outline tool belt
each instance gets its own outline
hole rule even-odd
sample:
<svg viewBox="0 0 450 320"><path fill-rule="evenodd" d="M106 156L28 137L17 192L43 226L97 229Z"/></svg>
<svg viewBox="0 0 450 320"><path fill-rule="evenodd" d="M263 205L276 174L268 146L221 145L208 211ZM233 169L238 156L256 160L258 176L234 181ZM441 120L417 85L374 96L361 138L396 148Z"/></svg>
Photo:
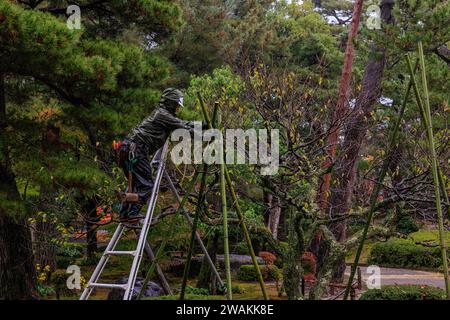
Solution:
<svg viewBox="0 0 450 320"><path fill-rule="evenodd" d="M128 192L122 194L121 197L122 202L135 203L139 202L139 198L137 194L133 193L133 179L134 165L138 162L135 154L137 146L136 143L125 140L126 141L113 142L113 147L116 153L117 163L120 167L124 168L128 158L127 168L128 174Z"/></svg>
<svg viewBox="0 0 450 320"><path fill-rule="evenodd" d="M118 142L114 140L113 144L113 148L116 154L116 160L117 164L121 167L124 167L126 159L130 160L130 164L134 164L131 162L136 161L135 151L136 153L136 143L126 140L122 141L118 141ZM128 168L130 172L131 170L133 168Z"/></svg>

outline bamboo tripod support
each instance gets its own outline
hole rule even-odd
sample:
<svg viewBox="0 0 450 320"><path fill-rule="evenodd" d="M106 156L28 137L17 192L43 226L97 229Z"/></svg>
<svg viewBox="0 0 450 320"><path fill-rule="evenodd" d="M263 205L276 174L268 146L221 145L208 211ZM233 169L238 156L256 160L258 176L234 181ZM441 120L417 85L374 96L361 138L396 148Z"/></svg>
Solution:
<svg viewBox="0 0 450 320"><path fill-rule="evenodd" d="M222 205L224 240L224 251L226 279L227 297L228 301L232 299L231 284L231 275L229 255L228 236L228 224L226 188L227 186L229 190L238 216L240 226L246 242L255 268L264 300L268 300L268 296L266 290L265 285L259 265L253 248L248 230L245 223L243 213L239 205L239 204L230 175L225 164L220 164L220 185ZM208 113L202 96L198 93L198 98L204 119L207 124L209 129L213 129L215 126L219 116L218 104L215 103L212 121ZM186 263L187 268L186 268L184 273L182 290L180 294L180 299L184 298L185 285L189 271L189 267ZM189 252L194 249L190 246ZM192 235L191 237L191 243L192 245ZM199 207L200 203L196 205Z"/></svg>
<svg viewBox="0 0 450 320"><path fill-rule="evenodd" d="M410 75L410 79L403 102L399 115L393 129L389 144L389 150L392 151L396 144L400 125L406 108L407 102L411 89L413 89L422 124L427 134L427 139L432 170L435 193L438 225L444 276L447 297L450 301L450 287L448 271L447 249L445 240L444 229L444 219L442 211L441 192L442 192L447 210L448 218L450 219L448 194L446 188L438 162L435 148L429 97L425 61L422 42L418 42L418 53L419 57L414 68L408 54L406 60ZM377 202L377 198L391 161L390 152L384 161L378 177L376 187L371 195L369 213L357 251L344 296L345 301L349 294L359 260L373 216ZM422 80L423 94L425 99L425 103L423 103L415 75L418 65L420 65Z"/></svg>

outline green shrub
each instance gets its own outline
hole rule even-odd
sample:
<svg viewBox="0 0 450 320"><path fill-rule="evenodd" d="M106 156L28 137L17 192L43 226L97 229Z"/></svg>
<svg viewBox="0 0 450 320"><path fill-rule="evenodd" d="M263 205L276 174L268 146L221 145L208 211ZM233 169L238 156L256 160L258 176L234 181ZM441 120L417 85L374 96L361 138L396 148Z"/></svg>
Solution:
<svg viewBox="0 0 450 320"><path fill-rule="evenodd" d="M67 279L69 275L64 271L66 270L56 270L52 275L51 279L51 283L58 300L59 300L60 296L64 295L65 296L71 296L75 295L75 291L73 290L68 289L67 284Z"/></svg>
<svg viewBox="0 0 450 320"><path fill-rule="evenodd" d="M76 259L82 257L83 255L83 247L81 244L73 243L64 243L64 244L58 247L57 249L56 256L56 260L57 268L64 269L65 269L70 265L74 264Z"/></svg>
<svg viewBox="0 0 450 320"><path fill-rule="evenodd" d="M209 293L208 289L204 288L196 288L189 285L187 285L186 288L186 294L197 295L209 295Z"/></svg>
<svg viewBox="0 0 450 320"><path fill-rule="evenodd" d="M439 247L435 247L431 248L417 245L410 240L402 239L392 239L386 242L376 243L372 248L368 262L372 264L383 266L411 268L418 268L437 269L442 265L441 254Z"/></svg>
<svg viewBox="0 0 450 320"><path fill-rule="evenodd" d="M238 280L243 281L258 281L257 274L254 265L242 265L239 269L237 276ZM264 265L260 265L260 269L264 280L271 280L275 281L280 279L281 272L280 272L279 268L274 265L268 266Z"/></svg>
<svg viewBox="0 0 450 320"><path fill-rule="evenodd" d="M361 295L360 300L441 300L445 298L445 291L439 288L427 286L417 285L388 285L383 287L380 289L373 289L369 290Z"/></svg>
<svg viewBox="0 0 450 320"><path fill-rule="evenodd" d="M78 258L83 256L83 246L79 244L73 243L66 243L57 248L57 256L73 258Z"/></svg>
<svg viewBox="0 0 450 320"><path fill-rule="evenodd" d="M61 269L65 269L69 266L75 263L75 258L68 257L62 256L56 256L56 262L57 268Z"/></svg>
<svg viewBox="0 0 450 320"><path fill-rule="evenodd" d="M40 296L45 297L50 296L54 294L55 294L55 290L51 287L40 283L37 283L36 286L37 289L40 295Z"/></svg>
<svg viewBox="0 0 450 320"><path fill-rule="evenodd" d="M419 228L417 224L414 219L410 216L405 216L399 220L396 227L398 232L402 233L403 234L409 234L415 232L419 230Z"/></svg>
<svg viewBox="0 0 450 320"><path fill-rule="evenodd" d="M248 246L246 242L244 241L240 241L242 242L238 242L235 247L234 252L236 254L246 255L249 254Z"/></svg>

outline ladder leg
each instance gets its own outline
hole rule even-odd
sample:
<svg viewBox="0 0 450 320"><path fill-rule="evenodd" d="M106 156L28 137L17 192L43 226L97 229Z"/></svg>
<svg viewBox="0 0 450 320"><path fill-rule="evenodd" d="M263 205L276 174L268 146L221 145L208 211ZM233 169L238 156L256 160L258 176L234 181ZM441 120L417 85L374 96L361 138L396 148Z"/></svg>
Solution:
<svg viewBox="0 0 450 320"><path fill-rule="evenodd" d="M160 158L152 192L149 200L148 205L147 211L140 234L136 251L137 253L133 260L129 278L123 299L124 300L131 300L133 291L135 284L140 264L142 259L142 255L143 251L150 225L152 220L161 181L162 176L165 168L165 162L164 162L168 147L168 143L167 141L161 152L162 152Z"/></svg>
<svg viewBox="0 0 450 320"><path fill-rule="evenodd" d="M144 250L146 254L150 261L150 262L155 263L156 272L159 278L164 291L166 295L171 295L173 294L170 286L167 281L163 272L160 266L157 262L155 258L155 256L150 244L147 239L145 243ZM135 233L138 235L137 231L135 229ZM148 285L145 282L144 285Z"/></svg>
<svg viewBox="0 0 450 320"><path fill-rule="evenodd" d="M147 240L145 247L145 251L151 262L155 261L155 265L156 271L161 282L161 284L164 290L167 295L171 295L173 294L171 289L168 283L160 266L155 260L155 257L152 249L150 245Z"/></svg>
<svg viewBox="0 0 450 320"><path fill-rule="evenodd" d="M110 241L94 271L89 281L80 298L80 300L87 300L92 292L93 288L89 285L92 283L96 283L98 280L106 264L109 259L109 255L106 255L105 252L112 251L115 247L119 239L123 232L124 228L122 224L119 224L114 233Z"/></svg>
<svg viewBox="0 0 450 320"><path fill-rule="evenodd" d="M212 271L215 275L220 285L223 286L224 284L217 270L215 265L210 256L198 232L196 232L195 236L198 243L200 245L201 249L205 256L210 266ZM173 193L179 203L181 203L181 198L172 181L170 176L167 171L164 172L166 180L169 184L169 186ZM191 218L188 214L186 210L182 210L183 214L191 227L193 226L193 222Z"/></svg>

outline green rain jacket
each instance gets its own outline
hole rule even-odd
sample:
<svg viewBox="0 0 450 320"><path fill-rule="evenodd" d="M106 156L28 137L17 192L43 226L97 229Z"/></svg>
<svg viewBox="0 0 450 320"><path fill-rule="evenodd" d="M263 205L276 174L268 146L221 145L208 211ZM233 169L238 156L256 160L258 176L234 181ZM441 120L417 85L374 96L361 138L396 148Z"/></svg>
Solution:
<svg viewBox="0 0 450 320"><path fill-rule="evenodd" d="M134 128L128 137L128 139L135 143L139 146L148 149L148 153L151 154L155 152L163 146L171 132L177 129L186 129L192 132L194 128L193 122L179 119L175 115L176 105L168 103L160 103L158 107L150 116L143 120L144 121Z"/></svg>

